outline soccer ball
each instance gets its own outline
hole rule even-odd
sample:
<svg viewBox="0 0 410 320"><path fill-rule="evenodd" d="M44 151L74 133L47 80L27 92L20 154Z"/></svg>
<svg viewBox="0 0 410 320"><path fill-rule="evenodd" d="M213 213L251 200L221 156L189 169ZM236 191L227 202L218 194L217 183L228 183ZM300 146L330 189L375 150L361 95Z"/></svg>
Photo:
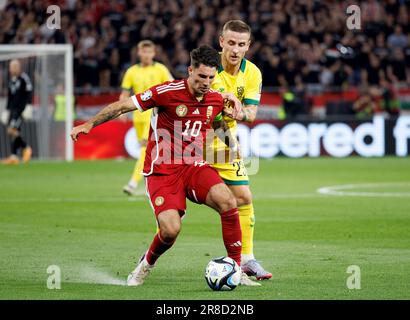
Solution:
<svg viewBox="0 0 410 320"><path fill-rule="evenodd" d="M241 276L241 270L237 263L231 258L227 257L219 257L211 260L206 267L205 272L205 279L208 285L212 290L219 291L227 291L235 289L239 285Z"/></svg>

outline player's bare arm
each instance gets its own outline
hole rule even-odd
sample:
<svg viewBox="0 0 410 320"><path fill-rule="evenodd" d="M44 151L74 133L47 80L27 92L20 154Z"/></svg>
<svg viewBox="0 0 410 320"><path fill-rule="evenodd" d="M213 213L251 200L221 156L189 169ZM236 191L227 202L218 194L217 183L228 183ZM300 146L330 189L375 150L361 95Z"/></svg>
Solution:
<svg viewBox="0 0 410 320"><path fill-rule="evenodd" d="M73 140L77 141L79 134L88 134L91 130L93 128L101 124L114 119L125 113L135 110L135 106L131 98L127 98L129 99L121 100L117 101L109 105L103 109L95 116L85 123L81 125L74 127L70 135Z"/></svg>
<svg viewBox="0 0 410 320"><path fill-rule="evenodd" d="M129 90L122 90L122 91L119 97L119 100L123 100L128 99L131 95L131 91ZM127 120L127 117L125 115L121 115L117 118L120 120L124 122L128 121Z"/></svg>
<svg viewBox="0 0 410 320"><path fill-rule="evenodd" d="M247 105L242 108L240 113L238 115L236 120L238 120L243 122L247 122L251 123L255 121L257 112L257 105Z"/></svg>
<svg viewBox="0 0 410 320"><path fill-rule="evenodd" d="M122 90L122 91L119 97L119 100L123 100L129 98L130 96L131 95L129 90Z"/></svg>

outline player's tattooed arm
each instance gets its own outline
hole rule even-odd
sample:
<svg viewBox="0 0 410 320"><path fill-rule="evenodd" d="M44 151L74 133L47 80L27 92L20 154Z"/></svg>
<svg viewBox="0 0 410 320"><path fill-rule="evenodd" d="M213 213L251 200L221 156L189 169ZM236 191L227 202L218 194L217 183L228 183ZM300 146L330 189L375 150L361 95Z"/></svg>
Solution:
<svg viewBox="0 0 410 320"><path fill-rule="evenodd" d="M255 105L247 105L243 107L239 115L238 116L239 120L244 122L248 122L252 123L256 118L257 110L257 106Z"/></svg>
<svg viewBox="0 0 410 320"><path fill-rule="evenodd" d="M91 130L93 128L101 124L114 119L123 114L135 110L135 106L131 98L127 98L129 99L121 100L117 101L109 105L103 109L96 115L85 123L81 125L77 126L73 128L70 135L73 140L77 141L79 134L88 134Z"/></svg>

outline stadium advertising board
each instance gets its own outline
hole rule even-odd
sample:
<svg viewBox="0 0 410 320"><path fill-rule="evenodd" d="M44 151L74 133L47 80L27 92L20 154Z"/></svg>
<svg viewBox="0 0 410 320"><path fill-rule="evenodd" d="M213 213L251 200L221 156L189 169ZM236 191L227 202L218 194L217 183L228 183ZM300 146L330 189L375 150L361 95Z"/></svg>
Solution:
<svg viewBox="0 0 410 320"><path fill-rule="evenodd" d="M353 155L365 157L379 157L387 155L408 156L410 149L410 116L401 116L394 120L386 119L380 115L368 120L330 121L304 121L298 122L274 121L258 121L250 127L242 124L238 125L238 135L241 145L241 151L244 157L248 157L252 155L264 158L270 158L278 156L285 156L294 158L327 156L336 157L345 157ZM118 121L114 121L103 125L95 130L92 135L86 136L75 145L75 158L80 159L131 157L138 155L138 143L131 132L133 130L132 124Z"/></svg>
<svg viewBox="0 0 410 320"><path fill-rule="evenodd" d="M381 116L376 116L367 121L352 120L348 121L299 122L267 121L259 122L250 128L239 124L238 133L241 144L241 149L244 156L248 158L251 154L264 158L270 158L280 155L296 158L305 156L314 157L326 155L334 157L346 157L352 155L367 157L378 157L388 155L405 156L409 155L410 123L410 116L402 116L394 120L387 120Z"/></svg>

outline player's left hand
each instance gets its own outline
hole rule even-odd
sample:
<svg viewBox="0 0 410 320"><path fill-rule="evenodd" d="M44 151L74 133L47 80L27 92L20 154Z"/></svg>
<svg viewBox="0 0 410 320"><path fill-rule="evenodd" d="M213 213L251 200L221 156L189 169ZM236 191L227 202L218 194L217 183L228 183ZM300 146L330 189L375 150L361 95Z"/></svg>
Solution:
<svg viewBox="0 0 410 320"><path fill-rule="evenodd" d="M91 124L85 123L84 124L77 126L73 128L70 135L72 139L72 140L76 142L78 140L78 136L81 134L88 134L92 128Z"/></svg>

